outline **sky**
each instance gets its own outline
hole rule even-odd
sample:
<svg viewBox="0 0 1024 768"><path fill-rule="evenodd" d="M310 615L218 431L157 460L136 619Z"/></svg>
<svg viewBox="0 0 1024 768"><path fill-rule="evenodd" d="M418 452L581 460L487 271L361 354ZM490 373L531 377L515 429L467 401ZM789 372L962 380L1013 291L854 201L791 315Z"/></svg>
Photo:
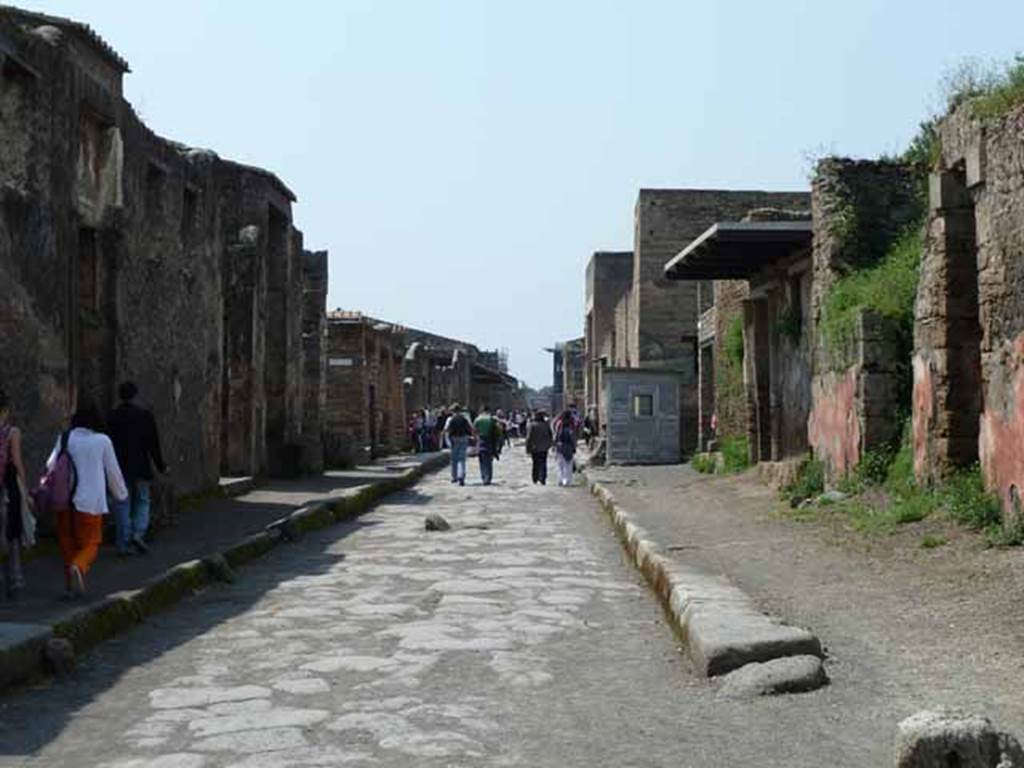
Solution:
<svg viewBox="0 0 1024 768"><path fill-rule="evenodd" d="M583 334L585 265L593 251L632 248L633 208L640 187L806 190L813 159L830 153L867 158L900 150L940 102L940 79L963 60L1004 61L1024 49L1024 1L1015 0L720 0L515 0L294 0L12 0L23 7L86 21L130 63L124 92L151 129L170 138L274 171L296 192L295 222L304 231L306 248L330 250L329 308L341 307L509 352L511 372L535 387L551 384L551 360L543 347Z"/></svg>

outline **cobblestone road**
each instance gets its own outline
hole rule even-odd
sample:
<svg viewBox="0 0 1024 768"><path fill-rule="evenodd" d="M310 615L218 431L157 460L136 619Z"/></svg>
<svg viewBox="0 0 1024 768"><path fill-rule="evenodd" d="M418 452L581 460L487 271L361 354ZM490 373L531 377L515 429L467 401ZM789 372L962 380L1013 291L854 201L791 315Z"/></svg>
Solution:
<svg viewBox="0 0 1024 768"><path fill-rule="evenodd" d="M0 699L0 765L168 768L295 766L581 766L876 765L889 748L844 732L844 716L828 692L753 702L722 700L709 683L693 674L652 597L623 559L618 543L585 490L531 487L527 463L518 451L500 461L496 486L451 486L442 470L351 524L320 531L246 569L238 584L211 589L86 656L76 677ZM442 512L456 527L449 533L425 533L422 520L428 511Z"/></svg>

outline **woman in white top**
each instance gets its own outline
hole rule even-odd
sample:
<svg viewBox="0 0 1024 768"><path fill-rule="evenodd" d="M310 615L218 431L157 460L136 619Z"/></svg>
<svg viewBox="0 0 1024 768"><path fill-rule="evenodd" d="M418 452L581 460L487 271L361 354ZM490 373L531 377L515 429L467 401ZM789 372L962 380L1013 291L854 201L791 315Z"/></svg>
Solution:
<svg viewBox="0 0 1024 768"><path fill-rule="evenodd" d="M94 403L82 400L72 419L67 448L75 469L76 482L72 510L56 510L55 526L64 563L65 583L69 597L80 597L85 591L84 578L97 556L102 540L103 516L109 512L107 500L108 491L118 502L127 499L128 491L110 439L101 432L102 422L98 408ZM48 468L53 466L60 450L60 437L47 463Z"/></svg>

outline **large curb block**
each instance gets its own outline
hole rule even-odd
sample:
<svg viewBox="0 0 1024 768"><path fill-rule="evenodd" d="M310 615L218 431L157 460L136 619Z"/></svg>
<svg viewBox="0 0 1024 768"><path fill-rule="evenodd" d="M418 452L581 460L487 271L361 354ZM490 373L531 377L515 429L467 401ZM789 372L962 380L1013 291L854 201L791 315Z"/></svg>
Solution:
<svg viewBox="0 0 1024 768"><path fill-rule="evenodd" d="M173 566L143 583L140 588L114 593L59 620L52 625L5 625L7 637L0 637L0 690L44 676L49 672L44 652L47 642L53 637L68 639L78 654L142 622L147 618L176 604L188 596L214 582L224 581L229 572L268 553L279 545L302 535L362 515L384 496L412 486L424 476L447 465L450 458L446 452L380 481L348 489L340 496L299 508L266 526L264 530L248 536L218 552Z"/></svg>
<svg viewBox="0 0 1024 768"><path fill-rule="evenodd" d="M724 579L715 577L678 565L666 557L647 531L635 523L633 517L618 504L610 490L585 472L587 486L610 518L630 557L662 602L675 629L683 640L691 658L705 676L712 677L725 674L752 662L765 662L782 657L810 655L823 658L823 651L819 639L805 629L788 625L759 611L747 595Z"/></svg>

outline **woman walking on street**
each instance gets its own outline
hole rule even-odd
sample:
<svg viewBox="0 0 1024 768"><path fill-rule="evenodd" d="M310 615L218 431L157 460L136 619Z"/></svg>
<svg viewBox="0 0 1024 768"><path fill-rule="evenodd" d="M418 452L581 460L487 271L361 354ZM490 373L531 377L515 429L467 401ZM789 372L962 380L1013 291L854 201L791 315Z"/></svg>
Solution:
<svg viewBox="0 0 1024 768"><path fill-rule="evenodd" d="M576 451L577 436L572 411L566 410L562 414L557 423L555 437L555 446L559 475L559 486L566 487L572 485L573 479L574 456Z"/></svg>
<svg viewBox="0 0 1024 768"><path fill-rule="evenodd" d="M107 501L108 491L117 502L124 502L130 496L111 441L102 431L102 422L98 407L90 401L81 401L72 419L71 427L66 440L67 452L73 463L76 480L71 509L56 510L56 531L64 565L65 584L68 598L78 598L85 593L85 577L96 558L102 541L103 516L109 513ZM61 434L46 466L52 469L57 461L64 438Z"/></svg>
<svg viewBox="0 0 1024 768"><path fill-rule="evenodd" d="M529 426L526 437L526 450L532 459L532 480L534 484L546 485L547 475L547 456L553 444L553 439L550 426L543 411L537 411L532 422Z"/></svg>
<svg viewBox="0 0 1024 768"><path fill-rule="evenodd" d="M21 434L19 429L10 423L10 405L6 394L0 389L0 533L0 552L6 551L7 557L5 568L6 593L9 598L14 599L25 585L21 565L22 549L33 546L35 538L35 522L29 507L26 479L21 447Z"/></svg>

